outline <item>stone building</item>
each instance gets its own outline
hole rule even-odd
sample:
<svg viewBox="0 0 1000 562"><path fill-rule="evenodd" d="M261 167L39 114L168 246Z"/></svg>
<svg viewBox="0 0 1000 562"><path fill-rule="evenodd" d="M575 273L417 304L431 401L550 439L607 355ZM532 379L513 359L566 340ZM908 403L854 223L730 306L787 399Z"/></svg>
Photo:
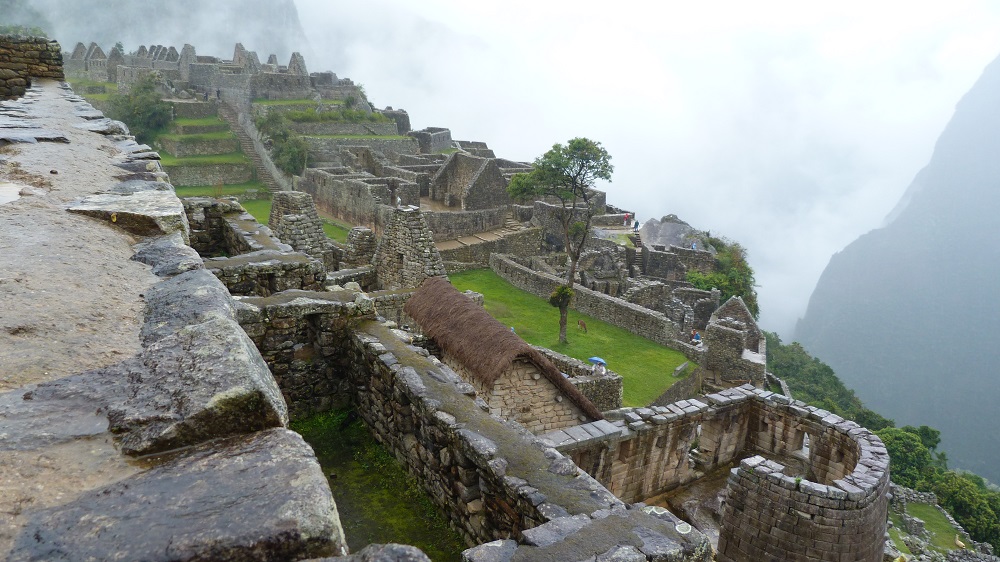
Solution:
<svg viewBox="0 0 1000 562"><path fill-rule="evenodd" d="M440 348L442 360L469 382L489 406L490 412L504 419L516 421L534 433L554 430L604 418L599 410L543 355L489 315L483 308L458 291L444 278L430 278L425 281L404 306L404 310Z"/></svg>
<svg viewBox="0 0 1000 562"><path fill-rule="evenodd" d="M704 368L715 373L717 382L729 384L741 384L750 382L759 387L763 386L766 367L766 339L743 300L735 295L713 313L706 329L705 340L708 350L705 356Z"/></svg>

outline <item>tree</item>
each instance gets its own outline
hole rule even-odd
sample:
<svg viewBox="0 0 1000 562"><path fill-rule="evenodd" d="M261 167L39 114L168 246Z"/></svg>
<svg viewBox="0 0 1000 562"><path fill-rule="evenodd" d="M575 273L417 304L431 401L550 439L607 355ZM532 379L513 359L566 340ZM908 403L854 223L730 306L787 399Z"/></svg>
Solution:
<svg viewBox="0 0 1000 562"><path fill-rule="evenodd" d="M714 287L720 289L722 302L726 302L731 296L740 296L755 319L759 317L759 308L755 286L754 273L747 260L747 251L740 244L723 238L710 238L709 242L716 250L715 263L716 271L707 274L692 270L687 273L686 277L688 282L692 283L695 287L704 290L709 290Z"/></svg>
<svg viewBox="0 0 1000 562"><path fill-rule="evenodd" d="M113 94L109 100L108 117L124 122L139 142L147 143L152 141L158 131L165 128L172 118L172 108L170 104L163 101L156 91L156 77L152 74L148 74L135 82L127 94Z"/></svg>
<svg viewBox="0 0 1000 562"><path fill-rule="evenodd" d="M595 181L599 179L610 181L613 167L610 163L611 157L600 143L586 138L574 138L565 145L557 144L534 161L532 172L514 175L508 187L508 193L516 200L526 200L540 198L551 198L559 201L561 207L556 214L563 235L564 247L570 261L565 283L550 298L550 303L559 308L560 314L559 342L567 344L566 331L569 304L572 298L578 262L589 233L592 219L596 212L593 207L591 190Z"/></svg>
<svg viewBox="0 0 1000 562"><path fill-rule="evenodd" d="M930 453L917 435L899 428L886 428L875 432L884 443L890 457L890 467L891 479L897 484L915 489L918 483L931 475L933 471L931 467L932 458Z"/></svg>

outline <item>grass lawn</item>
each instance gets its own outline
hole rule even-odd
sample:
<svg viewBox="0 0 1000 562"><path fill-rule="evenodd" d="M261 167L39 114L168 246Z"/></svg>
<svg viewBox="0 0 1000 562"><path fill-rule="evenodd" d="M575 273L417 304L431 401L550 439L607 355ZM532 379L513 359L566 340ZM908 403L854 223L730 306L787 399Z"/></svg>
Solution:
<svg viewBox="0 0 1000 562"><path fill-rule="evenodd" d="M249 164L249 159L241 152L226 154L179 158L160 150L161 164L166 167L173 166L200 166L224 164Z"/></svg>
<svg viewBox="0 0 1000 562"><path fill-rule="evenodd" d="M230 131L223 131L208 133L186 134L162 134L157 137L159 139L173 140L180 143L195 142L218 140L235 139L235 135Z"/></svg>
<svg viewBox="0 0 1000 562"><path fill-rule="evenodd" d="M594 318L579 313L571 309L569 313L567 334L568 344L558 343L558 311L545 300L514 287L490 270L485 269L457 273L449 276L452 282L460 291L471 290L484 294L486 310L499 321L514 328L517 334L529 343L546 347L563 354L585 361L593 355L606 359L609 369L623 376L623 405L633 407L648 405L677 380L672 375L673 369L688 360L679 352L665 347ZM589 331L585 334L577 328L578 319L585 320Z"/></svg>
<svg viewBox="0 0 1000 562"><path fill-rule="evenodd" d="M329 238L341 243L346 243L347 241L349 231L351 227L347 227L343 226L343 223L333 221L333 220L325 218L321 218L324 232L327 236Z"/></svg>
<svg viewBox="0 0 1000 562"><path fill-rule="evenodd" d="M251 200L247 201L242 201L241 204L247 212L254 216L258 223L265 225L269 224L268 223L272 204L272 200Z"/></svg>
<svg viewBox="0 0 1000 562"><path fill-rule="evenodd" d="M192 126L219 125L228 124L217 116L210 116L212 117L198 118L182 118L174 119L172 122L179 125Z"/></svg>
<svg viewBox="0 0 1000 562"><path fill-rule="evenodd" d="M219 196L216 190L216 186L188 186L184 187L174 187L178 197L214 197ZM256 181L237 184L230 184L222 185L222 195L225 196L242 194L249 190L256 190L261 193L265 193L268 189L261 183Z"/></svg>
<svg viewBox="0 0 1000 562"><path fill-rule="evenodd" d="M954 541L957 530L948 521L943 514L932 505L912 502L907 504L907 513L924 521L926 530L930 532L932 537L930 545L941 552L946 552L957 548ZM963 542L970 544L967 537L963 536Z"/></svg>
<svg viewBox="0 0 1000 562"><path fill-rule="evenodd" d="M902 529L902 518L891 511L889 513L890 519L894 526L888 530L891 539L895 548L904 554L912 554L912 553L902 539L902 532L899 530Z"/></svg>

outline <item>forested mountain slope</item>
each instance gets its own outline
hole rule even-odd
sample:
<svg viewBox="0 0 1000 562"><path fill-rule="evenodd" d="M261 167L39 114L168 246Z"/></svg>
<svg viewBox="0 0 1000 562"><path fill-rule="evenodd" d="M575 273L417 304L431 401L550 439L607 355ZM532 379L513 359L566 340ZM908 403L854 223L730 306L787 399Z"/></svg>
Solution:
<svg viewBox="0 0 1000 562"><path fill-rule="evenodd" d="M805 317L799 322L795 337L814 355L829 364L868 406L902 424L926 424L942 429L943 445L950 453L952 464L1000 482L1000 420L994 414L1000 394L1000 302L995 295L1000 274L1000 58L991 63L969 93L957 105L956 112L939 139L929 165L920 171L884 227L865 234L832 258L813 292Z"/></svg>

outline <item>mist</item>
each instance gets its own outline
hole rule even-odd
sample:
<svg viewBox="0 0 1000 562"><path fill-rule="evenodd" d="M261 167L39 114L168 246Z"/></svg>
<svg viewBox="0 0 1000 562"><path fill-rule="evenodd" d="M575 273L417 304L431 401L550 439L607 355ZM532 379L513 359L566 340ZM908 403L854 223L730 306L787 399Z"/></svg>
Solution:
<svg viewBox="0 0 1000 562"><path fill-rule="evenodd" d="M934 143L959 100L1000 50L1000 6L985 0L957 0L949 3L888 1L873 4L854 0L822 5L792 1L668 3L511 0L503 3L379 0L360 3L301 0L199 3L189 0L147 6L128 0L103 0L118 7L113 33L97 37L87 15L93 0L68 4L54 0L0 0L41 14L67 51L78 41L96 41L107 50L119 39L129 52L142 44L195 45L199 54L230 58L236 40L265 58L273 52L283 64L294 50L304 53L309 71L331 70L364 85L373 104L407 109L414 127L447 126L456 139L485 141L502 157L529 162L557 142L584 135L602 143L613 156L614 178L605 188L610 203L638 213L640 221L673 213L697 228L738 241L746 247L756 273L763 328L789 335L828 259L860 235L880 226L916 173L928 162ZM196 13L181 26L164 24L156 14Z"/></svg>
<svg viewBox="0 0 1000 562"><path fill-rule="evenodd" d="M306 55L310 70L328 69L363 84L374 105L407 109L414 127L447 126L455 139L485 141L502 157L529 162L554 144L580 135L601 141L613 157L614 178L606 188L610 203L636 211L641 221L673 213L697 228L728 237L746 246L756 274L764 329L790 334L830 256L864 233L880 226L916 173L927 163L936 140L958 101L1000 50L1000 7L986 1L849 3L819 6L800 2L670 2L654 8L639 2L506 2L500 4L377 0L360 4L295 0L311 48Z"/></svg>

